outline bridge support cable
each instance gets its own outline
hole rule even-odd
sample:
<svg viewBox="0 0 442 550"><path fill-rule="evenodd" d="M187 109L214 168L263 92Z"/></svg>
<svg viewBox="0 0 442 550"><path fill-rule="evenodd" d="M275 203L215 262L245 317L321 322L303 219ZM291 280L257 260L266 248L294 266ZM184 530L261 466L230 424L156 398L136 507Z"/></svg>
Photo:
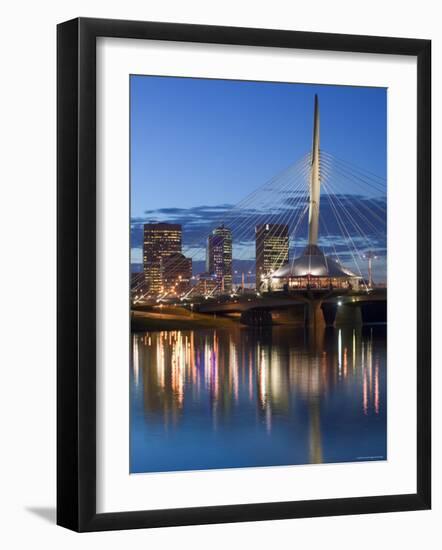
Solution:
<svg viewBox="0 0 442 550"><path fill-rule="evenodd" d="M232 229L232 235L235 241L239 242L243 239L245 234L250 231L250 226L257 223L266 212L259 210L260 201L262 202L263 198L261 194L257 195L253 193L230 210L224 213L217 223L222 223ZM295 173L287 172L279 179L272 178L272 187L266 187L266 192L276 193L288 191L293 188L294 183L299 177L299 165ZM198 241L192 245L188 245L184 253L189 257L197 258L195 257L201 253L201 240L207 237L205 234L198 237ZM304 166L307 161L303 159ZM298 165L302 164L298 162L295 166ZM213 224L214 228L218 225ZM252 194L254 197L251 201ZM190 252L193 248L194 252ZM235 221L239 218L240 221Z"/></svg>
<svg viewBox="0 0 442 550"><path fill-rule="evenodd" d="M320 216L320 227L323 226L325 231L325 235L327 239L326 244L321 240L321 236L320 235L319 243L322 249L326 249L330 250L331 249L335 256L341 264L340 258L336 249L334 241L332 238L325 220L325 216ZM329 242L332 242L331 247L329 243Z"/></svg>
<svg viewBox="0 0 442 550"><path fill-rule="evenodd" d="M287 224L289 228L289 257L290 255L290 239L292 243L296 242L296 233L299 226L309 209L308 196L306 193L305 196L300 199L296 206L293 210L293 214L291 215L288 223ZM277 259L277 264L281 259L281 254ZM292 254L292 259L294 259L294 254Z"/></svg>
<svg viewBox="0 0 442 550"><path fill-rule="evenodd" d="M334 192L343 196L352 195L359 199L358 207L367 213L381 223L386 223L386 209L385 194L374 196L368 195L366 189L358 190L358 194L354 194L354 181L351 174L346 173L334 167L327 162L324 162L322 166L324 172L327 172L329 179L333 182ZM349 192L348 187L344 185L347 181L351 186L352 192Z"/></svg>
<svg viewBox="0 0 442 550"><path fill-rule="evenodd" d="M344 164L336 160L336 158L329 154L323 154L321 158L321 163L326 164L334 171L338 171L351 180L352 189L357 188L361 190L365 196L373 198L380 197L384 197L386 193L386 180L373 180L370 176L362 177L358 172L357 167L348 163Z"/></svg>
<svg viewBox="0 0 442 550"><path fill-rule="evenodd" d="M281 221L290 216L297 207L297 203L294 204L293 208L289 208L283 203L283 204L267 202L265 210L255 212L255 216L251 216L243 220L238 227L231 223L232 232L237 242L241 242L248 236L254 239L254 230L256 224L263 223L273 223L271 224L284 223ZM283 188L275 190L275 194L278 200L281 200L280 195L287 196L284 200L288 200L295 195L295 201L298 201L297 194L299 197L299 201L303 199L303 195L300 193L305 184L306 169L298 175L297 178L290 182Z"/></svg>
<svg viewBox="0 0 442 550"><path fill-rule="evenodd" d="M290 260L290 241L294 243L297 228L307 212L309 207L308 200L308 196L304 194L298 201L286 218L281 220L276 220L275 224L287 225L288 229L288 248L289 262ZM281 251L279 255L275 260L276 269L282 265L281 263L285 255L285 251ZM274 228L273 234L269 236L274 236L278 230ZM256 261L260 258L257 256Z"/></svg>
<svg viewBox="0 0 442 550"><path fill-rule="evenodd" d="M282 190L285 197L292 198L295 196L294 202L289 209L284 204L267 204L266 211L261 211L255 216L250 216L238 226L230 224L232 230L234 257L237 260L250 261L250 264L254 266L257 259L254 254L255 250L255 234L254 230L256 225L263 224L264 222L276 225L270 229L269 236L274 236L277 232L277 224L286 224L290 225L291 219L295 217L302 201L305 200L304 195L300 193L305 184L305 170L295 179L299 180L288 184L287 190ZM276 195L281 189L275 191ZM277 201L281 199L277 195Z"/></svg>
<svg viewBox="0 0 442 550"><path fill-rule="evenodd" d="M278 187L280 181L287 176L291 176L292 172L296 173L301 168L305 166L309 161L310 153L307 153L279 173L268 180L254 191L245 197L231 208L229 212L234 213L238 209L242 208L246 204L252 202L257 196L261 196L261 194L272 190L274 185L277 184L276 187Z"/></svg>
<svg viewBox="0 0 442 550"><path fill-rule="evenodd" d="M349 251L351 255L356 268L362 280L364 280L360 267L356 259L356 257L360 255L349 232L348 231L343 222L342 218L334 204L334 200L330 194L329 195L330 199L330 203L334 212L337 223L341 231L345 241L346 240L345 235L350 243L351 243L351 247L349 247ZM364 286L368 292L368 287L364 281Z"/></svg>
<svg viewBox="0 0 442 550"><path fill-rule="evenodd" d="M297 231L304 218L306 217L307 213L309 210L309 204L307 200L303 211L296 224L292 233L291 232L292 239L295 244L296 241L296 237ZM294 261L296 259L296 255L295 252L292 256L292 257L291 265L293 269ZM296 250L296 245L294 248L294 253Z"/></svg>
<svg viewBox="0 0 442 550"><path fill-rule="evenodd" d="M276 235L278 231L278 225L284 225L288 227L289 249L290 254L290 238L293 242L293 227L297 227L300 217L302 217L308 206L308 196L306 192L298 194L290 208L286 208L282 215L276 218L277 219L270 218L270 223L275 224L274 228L270 230L269 236L272 237ZM281 251L279 256L275 259L275 264L279 264L285 251ZM256 258L257 261L260 258Z"/></svg>
<svg viewBox="0 0 442 550"><path fill-rule="evenodd" d="M247 196L222 215L218 220L213 223L214 227L226 220L237 217L237 212L249 208L251 204L256 206L255 202L262 201L266 193L273 193L275 189L288 188L293 182L293 175L295 175L305 166L308 161L308 155L306 155L276 176L272 178L259 188Z"/></svg>
<svg viewBox="0 0 442 550"><path fill-rule="evenodd" d="M305 195L302 191L305 186L308 166L302 171L297 178L297 182L290 183L287 189L281 189L275 190L276 200L276 204L267 202L265 211L260 211L254 218L250 217L243 221L239 228L232 224L232 234L236 243L248 242L252 244L255 238L254 229L256 225L267 223L274 225L289 225L289 230L293 220L296 216L302 204L306 199ZM246 255L250 255L250 248L244 247L243 250L235 255L236 259L241 259ZM270 231L269 236L273 236L277 234L278 228L273 226ZM293 198L293 203L288 208L287 203ZM281 197L281 193L283 202L281 204ZM256 258L250 260L255 262Z"/></svg>
<svg viewBox="0 0 442 550"><path fill-rule="evenodd" d="M380 246L383 247L382 239L384 239L385 231L382 227L380 228L372 226L372 230L368 233L364 231L360 225L351 214L344 204L340 201L339 195L334 194L328 189L330 196L329 200L331 201L333 197L348 221L353 232L365 243L360 252L372 249ZM328 184L325 184L326 189ZM366 225L367 224L368 220L366 220Z"/></svg>
<svg viewBox="0 0 442 550"><path fill-rule="evenodd" d="M356 229L362 240L368 245L368 250L373 245L372 241L367 238L359 229ZM362 258L362 250L358 247L356 247L353 237L351 241L357 257ZM350 236L350 232L345 221L341 215L339 217L341 222L340 226L344 228L348 236ZM349 217L346 213L345 209L342 207L342 211L349 221L352 226L352 222L351 217ZM360 274L362 275L362 273L358 262L355 260ZM337 207L334 205L331 207L335 209L337 214L338 212ZM353 225L354 228L357 227ZM341 263L343 263L341 260L340 258ZM335 196L335 200L337 200Z"/></svg>
<svg viewBox="0 0 442 550"><path fill-rule="evenodd" d="M274 215L275 208L270 203L268 206L269 213L265 215L269 223L276 225L287 225L289 228L289 232L297 215L305 203L308 199L306 192L301 190L305 187L306 173L304 173L303 178L297 188L293 190L293 193L290 193L285 200L285 204L280 209L279 214ZM277 230L275 230L269 235L273 237Z"/></svg>
<svg viewBox="0 0 442 550"><path fill-rule="evenodd" d="M329 198L333 197L341 208L342 211L356 232L367 244L369 248L373 246L373 241L369 239L358 223L348 210L341 200L338 194L334 193L329 186L329 184L324 182L324 187L327 189ZM364 217L366 224L371 226L376 235L379 231L378 228L369 222L369 220Z"/></svg>
<svg viewBox="0 0 442 550"><path fill-rule="evenodd" d="M321 150L322 160L326 160L335 165L339 166L344 171L346 171L352 174L354 178L361 185L377 190L378 193L385 194L385 185L386 181L385 178L370 172L366 171L359 167L332 154L327 151Z"/></svg>
<svg viewBox="0 0 442 550"><path fill-rule="evenodd" d="M341 232L344 242L347 241L352 245L347 247L351 255L356 268L362 278L363 278L361 270L359 264L356 259L360 254L355 244L353 239L346 226L339 211L334 203L335 199L329 192L330 204L332 208L338 226Z"/></svg>
<svg viewBox="0 0 442 550"><path fill-rule="evenodd" d="M380 223L386 224L386 207L379 204L381 200L384 200L384 197L374 198L361 194L359 195L354 195L358 200L358 207L374 218ZM344 179L352 183L351 175L347 175L342 173L338 170L333 169L328 163L323 163L323 173L327 173L329 179L333 181L335 188L337 188L332 191L336 194L340 194L343 196L348 196L349 194L347 190L342 187L342 180ZM358 211L358 215L362 216L364 215ZM365 203L370 203L370 206L369 206ZM375 213L377 209L379 213Z"/></svg>
<svg viewBox="0 0 442 550"><path fill-rule="evenodd" d="M342 226L347 227L347 223L344 222L343 217L347 219L349 233L356 234L356 240L362 240L361 247L354 245L359 249L359 257L367 251L378 248L385 249L386 222L385 183L382 189L382 177L370 183L370 176L365 176L363 184L358 180L357 174L352 173L347 162L345 169L335 163L324 155L322 165L322 171L325 187L330 197L330 206L334 206L336 211L334 213L336 218L336 212L342 213L341 220L342 224L339 228L342 233ZM354 194L355 182L359 195ZM350 183L352 193L347 189ZM354 197L356 202L353 202L351 197Z"/></svg>
<svg viewBox="0 0 442 550"><path fill-rule="evenodd" d="M233 243L240 243L254 239L254 226L261 221L263 217L268 220L269 201L277 205L270 204L272 214L271 219L275 219L274 211L278 211L276 222L284 215L294 215L294 209L281 208L287 197L302 196L300 192L305 185L305 180L310 156L305 155L302 159L278 176L271 179L258 190L241 201L230 210L226 212L220 220L228 223L232 231ZM207 238L206 234L199 236L198 241L183 251L186 256L195 261L199 258L204 249L200 243ZM263 202L268 207L264 210L260 209ZM252 235L246 238L252 225ZM239 259L236 253L233 258ZM254 258L249 261L254 263ZM240 219L238 223L235 218ZM250 209L250 214L246 214ZM170 275L174 275L173 270Z"/></svg>

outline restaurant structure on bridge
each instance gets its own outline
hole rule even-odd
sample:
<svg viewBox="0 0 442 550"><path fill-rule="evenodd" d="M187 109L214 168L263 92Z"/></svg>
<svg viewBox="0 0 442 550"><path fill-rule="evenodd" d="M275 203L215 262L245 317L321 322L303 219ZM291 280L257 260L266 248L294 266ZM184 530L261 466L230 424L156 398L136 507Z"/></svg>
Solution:
<svg viewBox="0 0 442 550"><path fill-rule="evenodd" d="M354 273L334 259L324 254L317 246L313 247L309 245L301 256L286 264L263 278L260 289L262 292L275 291L287 291L301 289L349 289L358 290L363 281L362 277Z"/></svg>

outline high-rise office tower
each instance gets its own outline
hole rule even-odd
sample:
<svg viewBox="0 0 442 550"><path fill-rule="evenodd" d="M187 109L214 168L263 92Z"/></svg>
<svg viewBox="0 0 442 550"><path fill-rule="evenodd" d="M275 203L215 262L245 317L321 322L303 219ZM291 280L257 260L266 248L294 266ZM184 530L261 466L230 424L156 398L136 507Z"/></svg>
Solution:
<svg viewBox="0 0 442 550"><path fill-rule="evenodd" d="M227 291L231 291L232 287L232 237L231 230L223 225L221 225L212 231L208 238L207 247L206 266L206 270L215 276L219 284L221 290Z"/></svg>
<svg viewBox="0 0 442 550"><path fill-rule="evenodd" d="M158 294L164 290L162 260L176 253L181 253L182 239L182 230L181 225L177 224L163 223L149 223L144 225L143 256L143 264L146 284L149 293Z"/></svg>
<svg viewBox="0 0 442 550"><path fill-rule="evenodd" d="M262 224L255 227L256 239L256 288L260 289L261 278L278 269L289 261L289 233L288 226L284 224Z"/></svg>

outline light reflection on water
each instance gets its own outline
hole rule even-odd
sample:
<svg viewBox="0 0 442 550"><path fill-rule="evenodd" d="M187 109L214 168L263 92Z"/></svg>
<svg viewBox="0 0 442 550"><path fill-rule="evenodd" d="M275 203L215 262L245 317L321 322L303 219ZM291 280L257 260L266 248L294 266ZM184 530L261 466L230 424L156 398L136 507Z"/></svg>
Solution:
<svg viewBox="0 0 442 550"><path fill-rule="evenodd" d="M141 472L280 465L386 459L386 327L329 329L314 335L302 330L285 327L274 327L262 331L245 328L181 330L133 334L132 341L131 397L131 472Z"/></svg>

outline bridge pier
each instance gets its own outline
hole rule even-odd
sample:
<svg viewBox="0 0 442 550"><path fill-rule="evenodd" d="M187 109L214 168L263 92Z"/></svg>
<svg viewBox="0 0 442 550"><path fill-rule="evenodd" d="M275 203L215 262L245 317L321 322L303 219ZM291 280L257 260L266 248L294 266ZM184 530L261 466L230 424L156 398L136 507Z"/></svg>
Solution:
<svg viewBox="0 0 442 550"><path fill-rule="evenodd" d="M305 326L313 327L311 326L319 327L334 326L335 324L337 312L337 304L335 303L324 302L319 299L313 299L306 302L304 318L304 322Z"/></svg>
<svg viewBox="0 0 442 550"><path fill-rule="evenodd" d="M325 328L325 322L324 315L322 309L322 300L308 300L305 307L304 314L304 320L305 326L319 328Z"/></svg>
<svg viewBox="0 0 442 550"><path fill-rule="evenodd" d="M323 314L325 322L326 327L331 327L335 326L336 319L337 315L338 307L337 303L329 302L324 302L321 307Z"/></svg>

